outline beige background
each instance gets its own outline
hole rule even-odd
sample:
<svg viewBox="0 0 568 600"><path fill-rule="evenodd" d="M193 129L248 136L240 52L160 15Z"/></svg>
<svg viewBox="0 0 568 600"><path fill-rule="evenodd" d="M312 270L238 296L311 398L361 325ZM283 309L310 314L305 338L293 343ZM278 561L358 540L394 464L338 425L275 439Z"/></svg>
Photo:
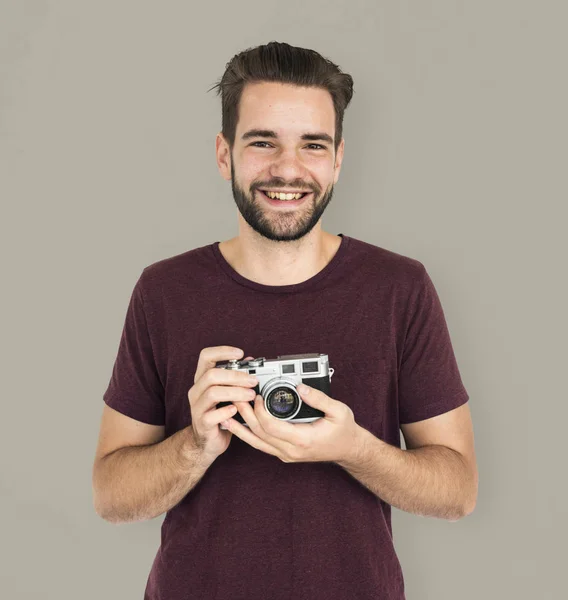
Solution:
<svg viewBox="0 0 568 600"><path fill-rule="evenodd" d="M0 593L11 600L43 598L59 599L142 598L151 563L159 544L161 519L116 527L99 519L92 508L91 471L104 393L109 380L130 293L143 267L153 262L236 234L237 215L229 183L219 177L213 144L221 123L220 100L209 89L221 75L229 58L245 48L275 40L316 49L354 77L356 93L343 121L347 152L334 198L324 217L325 230L344 233L422 261L433 278L443 304L464 383L470 393L480 474L479 504L472 515L454 524L393 510L394 541L404 570L408 600L528 599L557 597L565 587L567 494L565 458L567 305L566 178L567 151L566 4L559 1L480 0L473 2L443 0L247 1L195 5L182 1L0 1L0 174L2 261L2 433L0 437Z"/></svg>

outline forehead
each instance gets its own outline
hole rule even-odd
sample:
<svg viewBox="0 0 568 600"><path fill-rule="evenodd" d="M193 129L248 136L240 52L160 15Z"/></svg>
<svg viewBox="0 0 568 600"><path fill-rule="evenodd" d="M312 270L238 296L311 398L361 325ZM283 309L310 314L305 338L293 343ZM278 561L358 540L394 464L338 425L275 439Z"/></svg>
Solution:
<svg viewBox="0 0 568 600"><path fill-rule="evenodd" d="M313 87L306 87L277 82L263 82L245 85L239 105L239 116L236 134L238 140L244 131L251 129L268 129L276 131L279 136L298 136L307 131L315 130L325 132L333 138L335 131L335 114L331 94L325 89Z"/></svg>

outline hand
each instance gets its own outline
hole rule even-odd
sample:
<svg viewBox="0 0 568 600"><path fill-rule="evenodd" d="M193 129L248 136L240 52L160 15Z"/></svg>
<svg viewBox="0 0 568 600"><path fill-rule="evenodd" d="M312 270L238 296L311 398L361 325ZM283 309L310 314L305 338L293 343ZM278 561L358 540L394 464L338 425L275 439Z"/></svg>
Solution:
<svg viewBox="0 0 568 600"><path fill-rule="evenodd" d="M320 390L300 384L297 388L302 400L312 407L321 410L326 415L310 423L292 423L280 420L268 413L264 406L264 400L260 395L256 395L254 409L247 403L238 403L238 411L250 428L229 417L223 424L235 435L255 448L264 452L275 456L285 463L296 462L335 462L357 454L359 450L361 427L355 422L353 410L345 404L328 396Z"/></svg>
<svg viewBox="0 0 568 600"><path fill-rule="evenodd" d="M194 384L188 391L192 423L192 428L195 442L206 458L212 462L229 447L232 436L232 432L220 430L219 423L236 413L236 407L232 404L216 409L216 404L220 402L251 402L255 395L253 388L259 382L249 382L250 375L240 371L216 368L216 362L237 358L242 359L243 350L229 346L205 347L200 354L194 378Z"/></svg>

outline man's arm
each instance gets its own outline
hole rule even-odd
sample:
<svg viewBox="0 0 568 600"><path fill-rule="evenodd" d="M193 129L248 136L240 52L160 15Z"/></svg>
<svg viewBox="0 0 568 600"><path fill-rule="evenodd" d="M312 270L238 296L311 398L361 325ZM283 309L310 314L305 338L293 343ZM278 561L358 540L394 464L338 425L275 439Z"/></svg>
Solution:
<svg viewBox="0 0 568 600"><path fill-rule="evenodd" d="M180 502L184 497L199 481L212 463L210 459L206 460L194 442L192 427L187 427L163 440L163 427L148 425L132 419L105 405L103 415L96 459L93 466L92 481L95 512L104 519L113 523L123 523L151 519L165 512Z"/></svg>
<svg viewBox="0 0 568 600"><path fill-rule="evenodd" d="M459 407L435 417L419 422L401 425L407 447L406 451L390 445L363 428L358 429L359 438L352 454L337 462L366 487L384 501L401 510L423 516L431 516L455 521L471 513L475 508L478 486L478 475L474 447L473 427L468 402Z"/></svg>

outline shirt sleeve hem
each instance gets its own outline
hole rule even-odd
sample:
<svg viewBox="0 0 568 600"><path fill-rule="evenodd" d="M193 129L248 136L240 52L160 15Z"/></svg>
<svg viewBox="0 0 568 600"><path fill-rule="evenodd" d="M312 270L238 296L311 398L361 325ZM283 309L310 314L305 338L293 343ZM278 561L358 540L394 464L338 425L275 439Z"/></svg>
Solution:
<svg viewBox="0 0 568 600"><path fill-rule="evenodd" d="M424 420L435 417L455 409L464 404L469 400L469 393L463 388L459 393L452 397L442 401L426 406L420 411L413 414L411 418L407 417L404 421L400 419L400 424L408 424Z"/></svg>
<svg viewBox="0 0 568 600"><path fill-rule="evenodd" d="M160 426L164 426L165 424L163 417L157 414L150 414L146 411L142 411L134 406L122 397L120 399L110 394L105 394L103 397L103 401L111 408L126 416L146 424Z"/></svg>

